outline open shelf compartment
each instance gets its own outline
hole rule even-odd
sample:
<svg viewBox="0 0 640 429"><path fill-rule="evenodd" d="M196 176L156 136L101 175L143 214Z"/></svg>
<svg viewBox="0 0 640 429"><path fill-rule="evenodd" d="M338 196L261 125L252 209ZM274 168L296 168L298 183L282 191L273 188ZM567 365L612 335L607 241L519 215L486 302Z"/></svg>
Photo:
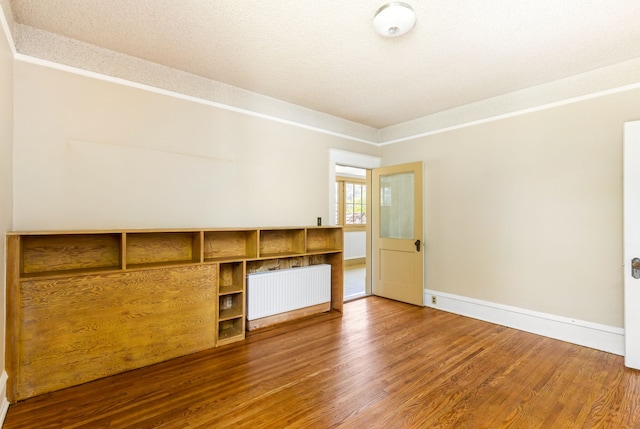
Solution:
<svg viewBox="0 0 640 429"><path fill-rule="evenodd" d="M244 262L234 262L232 263L221 263L219 270L219 295L226 295L236 293L241 293L244 291L245 277L245 266Z"/></svg>
<svg viewBox="0 0 640 429"><path fill-rule="evenodd" d="M234 293L230 294L219 296L219 322L244 316L244 293Z"/></svg>
<svg viewBox="0 0 640 429"><path fill-rule="evenodd" d="M121 268L121 245L122 233L100 233L93 234L25 235L21 237L21 252L20 273L21 277L31 277L62 274L78 274L96 272L106 270L117 270Z"/></svg>
<svg viewBox="0 0 640 429"><path fill-rule="evenodd" d="M201 253L200 232L144 232L140 233L126 233L125 237L126 243L126 268L138 268L181 264L198 263L201 261Z"/></svg>
<svg viewBox="0 0 640 429"><path fill-rule="evenodd" d="M305 253L306 248L305 241L305 229L273 229L271 230L261 230L259 240L259 256L262 258L301 254Z"/></svg>
<svg viewBox="0 0 640 429"><path fill-rule="evenodd" d="M341 228L327 228L319 227L317 228L311 228L307 229L307 252L341 251L343 247L343 237Z"/></svg>
<svg viewBox="0 0 640 429"><path fill-rule="evenodd" d="M239 231L205 231L204 236L204 257L205 261L214 261L253 258L257 257L257 230L241 230Z"/></svg>
<svg viewBox="0 0 640 429"><path fill-rule="evenodd" d="M245 335L244 322L244 318L240 317L233 319L220 322L218 326L218 337L217 346L222 345L237 341L244 339Z"/></svg>

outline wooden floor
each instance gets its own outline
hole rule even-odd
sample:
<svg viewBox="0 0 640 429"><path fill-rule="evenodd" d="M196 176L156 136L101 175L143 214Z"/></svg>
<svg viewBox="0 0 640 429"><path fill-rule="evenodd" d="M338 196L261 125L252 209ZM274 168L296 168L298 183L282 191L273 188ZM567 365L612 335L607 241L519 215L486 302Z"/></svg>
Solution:
<svg viewBox="0 0 640 429"><path fill-rule="evenodd" d="M640 426L640 372L624 369L622 357L427 308L416 307L373 297L346 303L344 318L327 317L296 324L294 330L275 329L254 335L245 342L203 352L10 405L4 428L235 428L557 428L619 428Z"/></svg>

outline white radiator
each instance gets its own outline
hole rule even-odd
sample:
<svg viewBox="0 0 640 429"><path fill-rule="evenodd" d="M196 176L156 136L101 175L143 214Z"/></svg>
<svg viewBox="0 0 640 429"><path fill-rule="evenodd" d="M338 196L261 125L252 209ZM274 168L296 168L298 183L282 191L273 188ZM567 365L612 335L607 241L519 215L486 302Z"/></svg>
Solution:
<svg viewBox="0 0 640 429"><path fill-rule="evenodd" d="M251 274L247 275L247 320L253 320L286 312L329 302L331 295L331 265L323 264L304 267L278 270Z"/></svg>

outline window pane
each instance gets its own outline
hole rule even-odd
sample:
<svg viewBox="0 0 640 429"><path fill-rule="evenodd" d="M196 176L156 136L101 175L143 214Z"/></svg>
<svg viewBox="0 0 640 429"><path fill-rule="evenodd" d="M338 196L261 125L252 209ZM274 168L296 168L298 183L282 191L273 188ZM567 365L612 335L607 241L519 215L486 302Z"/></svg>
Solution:
<svg viewBox="0 0 640 429"><path fill-rule="evenodd" d="M354 193L353 189L354 185L350 183L346 183L348 184L345 184L345 198L346 202L352 202L353 200L353 193Z"/></svg>
<svg viewBox="0 0 640 429"><path fill-rule="evenodd" d="M360 183L350 182L344 182L344 202L342 203L344 208L344 219L343 223L346 225L362 225L366 223L366 185Z"/></svg>
<svg viewBox="0 0 640 429"><path fill-rule="evenodd" d="M409 173L402 173L380 177L380 236L384 238L412 239L414 235L414 185L413 172Z"/></svg>

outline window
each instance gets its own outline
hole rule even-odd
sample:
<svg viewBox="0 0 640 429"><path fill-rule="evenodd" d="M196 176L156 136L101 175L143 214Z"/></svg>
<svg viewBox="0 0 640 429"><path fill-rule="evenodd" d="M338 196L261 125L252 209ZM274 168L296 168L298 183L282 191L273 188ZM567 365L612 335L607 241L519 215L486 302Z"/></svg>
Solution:
<svg viewBox="0 0 640 429"><path fill-rule="evenodd" d="M364 229L367 219L366 187L365 180L356 178L346 177L337 177L335 188L336 196L336 224L344 225L346 229Z"/></svg>
<svg viewBox="0 0 640 429"><path fill-rule="evenodd" d="M345 189L345 224L350 225L362 225L366 224L366 185L362 183L346 182L344 183Z"/></svg>

